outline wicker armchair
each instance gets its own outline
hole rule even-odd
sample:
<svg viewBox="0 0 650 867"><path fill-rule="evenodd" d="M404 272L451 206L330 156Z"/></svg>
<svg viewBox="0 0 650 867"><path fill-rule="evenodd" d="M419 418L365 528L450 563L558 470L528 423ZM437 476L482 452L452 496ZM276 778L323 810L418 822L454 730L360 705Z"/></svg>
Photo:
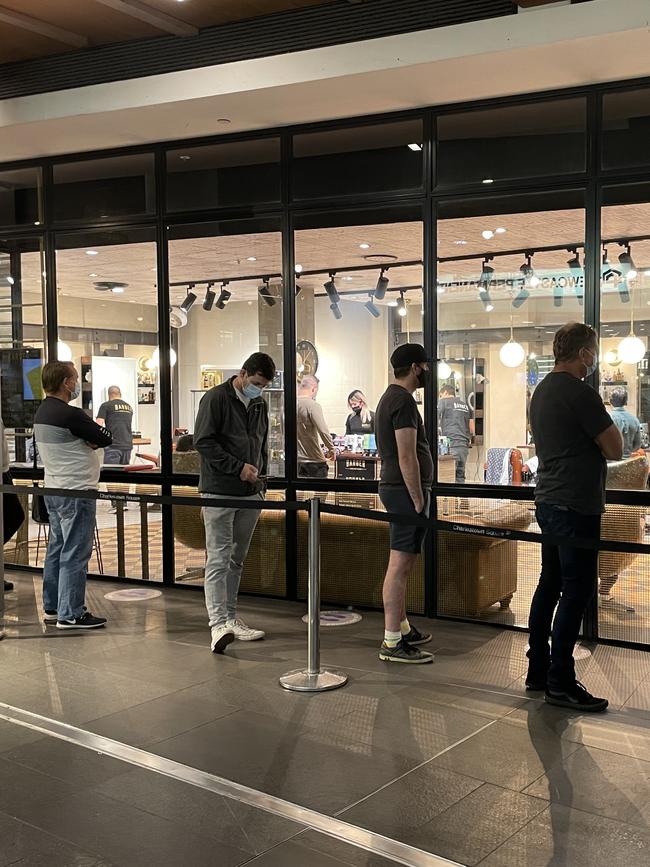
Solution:
<svg viewBox="0 0 650 867"><path fill-rule="evenodd" d="M646 510L642 507L621 505L607 505L601 526L601 536L602 540L623 541L638 543L643 542ZM633 489L644 490L647 485L649 469L648 462L645 456L639 456L608 464L606 485L608 489ZM609 599L612 590L622 572L633 564L638 555L630 552L610 552L604 551L599 554L599 597Z"/></svg>

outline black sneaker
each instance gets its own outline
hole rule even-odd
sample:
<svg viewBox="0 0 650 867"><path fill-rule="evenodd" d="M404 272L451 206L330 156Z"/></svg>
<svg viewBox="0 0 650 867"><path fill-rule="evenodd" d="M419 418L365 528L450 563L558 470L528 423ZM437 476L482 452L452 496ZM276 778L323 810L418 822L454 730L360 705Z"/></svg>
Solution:
<svg viewBox="0 0 650 867"><path fill-rule="evenodd" d="M429 633L421 633L415 626L411 624L409 633L403 636L403 640L412 645L419 645L427 643L432 640L432 635Z"/></svg>
<svg viewBox="0 0 650 867"><path fill-rule="evenodd" d="M577 681L574 685L566 689L546 688L545 695L545 701L550 704L557 706L585 712L601 712L606 710L608 706L608 699L592 696L581 683Z"/></svg>
<svg viewBox="0 0 650 867"><path fill-rule="evenodd" d="M43 619L45 623L56 623L58 620L58 614L56 610L45 610L44 613Z"/></svg>
<svg viewBox="0 0 650 867"><path fill-rule="evenodd" d="M379 657L381 660L386 661L410 664L424 664L433 662L433 654L422 651L406 642L404 638L398 641L395 647L390 647L383 641L380 648Z"/></svg>
<svg viewBox="0 0 650 867"><path fill-rule="evenodd" d="M105 618L95 617L87 611L82 616L71 620L58 620L56 624L56 628L61 629L92 629L102 627L108 622Z"/></svg>
<svg viewBox="0 0 650 867"><path fill-rule="evenodd" d="M542 671L529 667L525 682L525 687L527 691L545 691L547 686L547 681L548 667Z"/></svg>

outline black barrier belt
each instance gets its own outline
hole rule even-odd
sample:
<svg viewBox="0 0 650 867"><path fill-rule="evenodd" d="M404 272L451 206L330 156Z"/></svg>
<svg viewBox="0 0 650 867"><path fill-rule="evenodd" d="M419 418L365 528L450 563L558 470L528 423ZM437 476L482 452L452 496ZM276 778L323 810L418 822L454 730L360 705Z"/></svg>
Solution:
<svg viewBox="0 0 650 867"><path fill-rule="evenodd" d="M361 508L329 505L320 501L320 512L402 525L414 526L485 538L528 542L585 549L622 553L650 554L650 544L560 536L509 529L442 520L432 517L411 516ZM76 490L1 484L2 493L26 494L118 502L151 503L167 505L285 511L309 511L309 501L259 500L216 498L189 496L134 494L123 492L107 492L91 490Z"/></svg>
<svg viewBox="0 0 650 867"><path fill-rule="evenodd" d="M486 538L529 542L559 546L567 546L583 549L627 553L650 554L650 546L642 543L611 541L553 535L463 523L459 521L440 520L434 517L408 516L402 514L383 512L352 507L334 506L321 503L320 508L321 513L336 514L402 525L416 526L472 536Z"/></svg>
<svg viewBox="0 0 650 867"><path fill-rule="evenodd" d="M193 496L160 495L88 490L78 490L2 484L0 488L3 493L25 494L52 497L59 497L129 503L146 503L166 505L177 505L199 507L209 507L266 510L292 511L309 510L309 501L294 501L257 499L253 500L221 497ZM127 486L128 482L107 483Z"/></svg>

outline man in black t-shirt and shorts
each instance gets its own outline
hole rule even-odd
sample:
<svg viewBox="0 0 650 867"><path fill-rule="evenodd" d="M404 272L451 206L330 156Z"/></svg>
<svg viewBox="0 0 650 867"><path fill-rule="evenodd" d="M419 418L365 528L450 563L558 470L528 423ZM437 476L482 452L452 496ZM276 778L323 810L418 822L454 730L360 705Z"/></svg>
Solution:
<svg viewBox="0 0 650 867"><path fill-rule="evenodd" d="M418 344L402 344L390 356L396 382L388 386L376 409L375 424L378 451L382 461L379 495L387 512L413 516L429 516L430 492L433 481L433 462L424 427L413 393L424 386L429 364L424 348ZM420 526L390 523L390 558L383 586L383 597L385 617L385 633L379 656L384 661L417 664L433 662L433 654L422 651L416 646L429 642L432 635L420 631L408 621L405 609L405 600L407 580L421 551L427 528Z"/></svg>
<svg viewBox="0 0 650 867"><path fill-rule="evenodd" d="M530 420L539 463L538 478L535 494L537 521L543 534L567 538L566 544L542 544L542 568L538 586L532 601L529 622L530 635L529 666L526 682L527 690L544 690L547 703L580 711L603 712L608 704L606 699L592 696L576 679L573 653L584 612L596 592L598 567L598 550L570 546L569 537L599 540L601 515L605 509L606 460L620 460L623 452L622 438L597 392L583 381L595 371L599 353L597 333L589 326L579 323L568 323L556 333L553 346L555 366L536 388L531 401Z"/></svg>

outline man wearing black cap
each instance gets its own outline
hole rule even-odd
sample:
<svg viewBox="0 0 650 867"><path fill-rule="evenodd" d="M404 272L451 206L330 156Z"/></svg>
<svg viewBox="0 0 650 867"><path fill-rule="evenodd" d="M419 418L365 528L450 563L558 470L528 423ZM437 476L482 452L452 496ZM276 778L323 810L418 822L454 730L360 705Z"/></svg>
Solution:
<svg viewBox="0 0 650 867"><path fill-rule="evenodd" d="M423 423L413 396L415 390L424 386L429 364L424 348L420 344L406 344L397 347L390 358L396 382L388 386L376 409L375 428L378 449L382 464L379 493L386 511L407 516L428 516L433 475L433 462ZM431 634L422 633L407 620L405 608L406 583L421 550L426 531L425 527L390 523L390 558L383 586L383 599L385 615L385 634L379 655L381 660L404 663L419 664L433 662L433 655L416 647L431 640Z"/></svg>

